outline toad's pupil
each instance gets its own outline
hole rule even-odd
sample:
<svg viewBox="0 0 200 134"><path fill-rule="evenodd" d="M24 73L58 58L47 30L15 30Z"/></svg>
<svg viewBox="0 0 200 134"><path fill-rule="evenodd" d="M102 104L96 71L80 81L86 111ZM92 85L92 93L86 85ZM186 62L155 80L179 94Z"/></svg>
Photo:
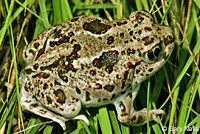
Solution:
<svg viewBox="0 0 200 134"><path fill-rule="evenodd" d="M154 52L154 54L157 58L158 57L161 51L160 48L156 48Z"/></svg>
<svg viewBox="0 0 200 134"><path fill-rule="evenodd" d="M152 51L149 51L148 54L148 58L151 60L153 60L154 56Z"/></svg>

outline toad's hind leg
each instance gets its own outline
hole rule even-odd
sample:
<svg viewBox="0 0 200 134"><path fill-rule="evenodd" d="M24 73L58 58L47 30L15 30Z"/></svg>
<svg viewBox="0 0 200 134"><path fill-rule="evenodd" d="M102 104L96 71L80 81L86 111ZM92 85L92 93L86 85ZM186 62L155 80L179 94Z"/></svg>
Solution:
<svg viewBox="0 0 200 134"><path fill-rule="evenodd" d="M85 121L88 125L90 123L89 122L87 118L83 115L78 115L80 111L81 107L81 104L79 99L74 97L70 91L63 92L68 89L62 90L64 87L61 85L55 85L51 87L48 87L50 91L44 90L40 90L44 84L37 84L40 83L38 80L34 81L34 80L30 82L28 78L24 76L23 80L24 82L21 86L20 98L20 102L23 110L29 111L33 113L43 117L48 118L60 124L65 131L66 127L65 122L69 120L77 119L81 119ZM65 97L67 98L63 98L63 94ZM54 97L54 101L53 99L52 97ZM45 82L45 80L42 81ZM48 81L47 79L46 82ZM39 94L34 94L37 93Z"/></svg>
<svg viewBox="0 0 200 134"><path fill-rule="evenodd" d="M118 117L119 120L124 123L135 126L140 125L146 124L148 116L149 116L149 121L155 120L158 124L159 122L159 120L157 118L158 115L163 115L165 112L163 110L157 109L153 110L149 110L149 114L147 116L147 109L145 108L139 111L135 111L133 106L133 102L138 92L139 88L139 86L138 86L133 90L132 94L131 91L129 94L128 92L118 98L114 103L115 106L117 111Z"/></svg>

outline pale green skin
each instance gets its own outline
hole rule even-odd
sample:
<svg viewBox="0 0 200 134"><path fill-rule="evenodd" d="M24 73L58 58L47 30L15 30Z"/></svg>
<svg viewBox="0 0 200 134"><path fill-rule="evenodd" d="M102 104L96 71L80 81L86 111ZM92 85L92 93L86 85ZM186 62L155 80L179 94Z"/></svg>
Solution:
<svg viewBox="0 0 200 134"><path fill-rule="evenodd" d="M83 115L79 115L82 106L87 107L95 107L107 104L114 104L117 111L119 121L125 123L132 125L141 125L146 123L147 115L146 109L135 111L133 106L133 102L139 90L140 84L145 80L151 76L162 67L167 60L173 49L174 45L174 36L170 27L154 24L153 19L149 13L141 11L131 13L129 18L124 18L120 20L109 22L100 18L81 16L74 22L68 21L44 31L24 49L23 56L25 61L28 65L25 68L20 77L20 83L21 87L20 98L22 108L26 110L59 123L66 130L65 121L75 119L80 119L89 124L88 119ZM106 32L102 34L95 34L83 28L84 23L89 23L97 18L103 24L110 26ZM50 46L51 41L55 42L61 39L64 34L70 36L70 32L74 33L68 42L58 45ZM158 121L156 117L159 114L164 114L164 110L149 110L149 120ZM98 68L98 67L94 65L94 60L99 58L103 55L101 62L103 66ZM72 62L65 59L75 51L78 57L73 59ZM70 63L76 71L66 71L66 67ZM114 42L108 44L108 39L111 35L114 39ZM134 54L128 54L128 48L134 49ZM113 70L109 74L106 70L110 65ZM75 44L79 44L80 50L74 48ZM91 70L95 70L96 75L91 75ZM96 24L93 28L98 29L100 24ZM110 51L118 52L118 54L109 54ZM44 55L39 54L42 48L43 48ZM57 36L59 29L62 35L57 37ZM61 55L65 57L64 59L60 59ZM126 24L118 24L120 23L126 22ZM123 50L126 54L121 54ZM35 43L40 45L36 47ZM154 55L147 54L151 52ZM149 44L144 44L149 41ZM77 41L72 41L74 39Z"/></svg>

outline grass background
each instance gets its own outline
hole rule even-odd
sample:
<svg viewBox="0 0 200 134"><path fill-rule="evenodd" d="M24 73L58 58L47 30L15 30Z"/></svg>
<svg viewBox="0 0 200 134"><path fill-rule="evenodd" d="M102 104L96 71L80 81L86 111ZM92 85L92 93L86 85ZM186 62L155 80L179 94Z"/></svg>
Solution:
<svg viewBox="0 0 200 134"><path fill-rule="evenodd" d="M11 0L1 0L0 3L0 63L0 127L0 133L14 133L22 131L23 133L30 134L40 133L47 134L51 133L90 134L117 134L154 133L159 134L163 133L167 134L176 133L190 133L194 134L198 133L198 128L200 128L200 73L199 69L200 47L200 31L199 26L200 24L199 17L200 0L166 0L162 3L161 0L71 0ZM82 113L86 115L90 121L90 126L88 126L82 121L71 121L67 122L67 129L64 133L62 129L57 123L53 123L47 119L42 118L35 115L22 112L19 102L19 92L18 77L20 72L25 65L22 59L22 51L24 46L34 38L43 30L55 24L59 24L76 16L84 15L93 16L99 16L109 20L118 19L122 17L128 17L131 11L142 10L151 11L156 23L168 25L173 29L176 37L176 46L169 60L161 70L148 80L143 83L136 99L135 106L138 110L146 107L149 109L159 108L164 109L166 113L159 124L153 122L149 122L145 125L136 127L124 125L117 120L115 108L111 105L104 106L97 108L82 109ZM189 128L185 131L168 131L172 127L185 129ZM163 126L169 129L166 131L162 131Z"/></svg>

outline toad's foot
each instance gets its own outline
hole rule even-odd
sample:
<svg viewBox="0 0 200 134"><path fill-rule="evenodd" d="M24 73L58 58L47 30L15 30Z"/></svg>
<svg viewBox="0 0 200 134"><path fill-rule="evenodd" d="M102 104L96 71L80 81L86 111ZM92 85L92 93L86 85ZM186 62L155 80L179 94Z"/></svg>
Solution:
<svg viewBox="0 0 200 134"><path fill-rule="evenodd" d="M134 107L133 106L133 102L136 96L139 89L139 86L134 89L134 92L130 93L126 93L116 100L115 100L114 104L116 108L118 116L119 121L127 124L136 126L138 125L142 125L146 123L147 121L147 117L149 117L149 121L157 121L155 122L159 123L159 119L156 118L158 117L156 116L165 114L166 113L162 110L149 110L148 113L149 116L147 116L147 109L145 108L139 111L135 111Z"/></svg>
<svg viewBox="0 0 200 134"><path fill-rule="evenodd" d="M147 109L145 108L139 111L134 111L130 116L127 121L128 124L133 125L142 125L146 123L147 121L147 116L148 118L147 113ZM159 119L156 117L159 115L163 115L166 113L162 110L150 110L148 111L149 117L149 121L157 121L155 122L159 123Z"/></svg>

